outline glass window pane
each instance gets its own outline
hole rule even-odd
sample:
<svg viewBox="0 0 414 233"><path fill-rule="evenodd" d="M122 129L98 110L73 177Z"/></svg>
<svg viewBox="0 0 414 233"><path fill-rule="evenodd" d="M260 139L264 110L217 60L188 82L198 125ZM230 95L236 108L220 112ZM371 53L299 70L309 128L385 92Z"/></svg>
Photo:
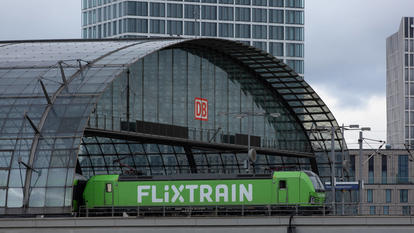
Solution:
<svg viewBox="0 0 414 233"><path fill-rule="evenodd" d="M52 152L54 153L53 154L51 160L50 167L67 167L68 165L69 160L68 151L64 150L56 150Z"/></svg>
<svg viewBox="0 0 414 233"><path fill-rule="evenodd" d="M172 166L176 167L177 165L177 161L174 154L163 154L163 158L165 166Z"/></svg>
<svg viewBox="0 0 414 233"><path fill-rule="evenodd" d="M0 167L10 167L10 163L12 154L12 151L0 151ZM1 145L1 141L0 143Z"/></svg>
<svg viewBox="0 0 414 233"><path fill-rule="evenodd" d="M284 12L283 10L269 9L269 22L272 23L284 23Z"/></svg>
<svg viewBox="0 0 414 233"><path fill-rule="evenodd" d="M25 180L26 173L26 169L22 168L23 169L12 169L10 170L9 187L23 187Z"/></svg>
<svg viewBox="0 0 414 233"><path fill-rule="evenodd" d="M67 206L71 206L72 204L72 192L73 192L72 188L66 188L65 198L65 202L64 205Z"/></svg>
<svg viewBox="0 0 414 233"><path fill-rule="evenodd" d="M9 172L8 170L0 170L0 187L3 186L7 186L7 183Z"/></svg>
<svg viewBox="0 0 414 233"><path fill-rule="evenodd" d="M8 189L7 202L7 207L22 207L23 205L23 189L21 188L10 188Z"/></svg>
<svg viewBox="0 0 414 233"><path fill-rule="evenodd" d="M253 38L258 39L266 39L267 37L267 26L263 25L253 25L253 34L252 32Z"/></svg>
<svg viewBox="0 0 414 233"><path fill-rule="evenodd" d="M65 186L66 182L67 169L65 168L52 168L54 169L49 169L47 184L47 186Z"/></svg>
<svg viewBox="0 0 414 233"><path fill-rule="evenodd" d="M249 22L250 20L250 8L242 8L236 7L236 14L235 12L236 21L242 21Z"/></svg>
<svg viewBox="0 0 414 233"><path fill-rule="evenodd" d="M276 7L283 7L284 5L284 0L268 0L269 2L269 6Z"/></svg>
<svg viewBox="0 0 414 233"><path fill-rule="evenodd" d="M44 188L33 188L31 191L30 199L29 202L29 206L32 207L44 207L45 205L45 195L46 189Z"/></svg>
<svg viewBox="0 0 414 233"><path fill-rule="evenodd" d="M204 23L203 21L202 26L202 35L205 36L213 36L211 37L217 36L217 24L215 23Z"/></svg>
<svg viewBox="0 0 414 233"><path fill-rule="evenodd" d="M304 24L304 12L302 11L297 11L287 10L286 13L286 23L289 24Z"/></svg>
<svg viewBox="0 0 414 233"><path fill-rule="evenodd" d="M304 6L304 0L286 0L285 5L285 7L296 8L303 8Z"/></svg>
<svg viewBox="0 0 414 233"><path fill-rule="evenodd" d="M185 10L184 16L185 18L198 19L200 18L200 6L196 5L190 5L186 4L185 7L184 12Z"/></svg>
<svg viewBox="0 0 414 233"><path fill-rule="evenodd" d="M151 16L160 17L164 17L165 15L165 4L163 3L150 3L150 14Z"/></svg>
<svg viewBox="0 0 414 233"><path fill-rule="evenodd" d="M65 188L48 188L46 192L46 206L51 207L60 207L64 205Z"/></svg>
<svg viewBox="0 0 414 233"><path fill-rule="evenodd" d="M217 19L217 7L215 6L202 6L202 10L201 8L202 14L202 19L206 19L215 20Z"/></svg>
<svg viewBox="0 0 414 233"><path fill-rule="evenodd" d="M367 189L367 201L368 203L372 203L373 201L373 190L371 189Z"/></svg>
<svg viewBox="0 0 414 233"><path fill-rule="evenodd" d="M270 42L269 45L269 52L273 55L277 57L278 56L283 56L284 54L283 43L278 43Z"/></svg>
<svg viewBox="0 0 414 233"><path fill-rule="evenodd" d="M183 16L183 5L181 4L168 4L167 7L167 17L182 18Z"/></svg>
<svg viewBox="0 0 414 233"><path fill-rule="evenodd" d="M252 12L252 21L255 22L267 22L267 13L266 9L253 9Z"/></svg>
<svg viewBox="0 0 414 233"><path fill-rule="evenodd" d="M6 203L6 189L0 189L0 207L4 207Z"/></svg>
<svg viewBox="0 0 414 233"><path fill-rule="evenodd" d="M392 190L390 189L386 189L386 203L391 203L392 201L392 196L391 198L392 193L391 195Z"/></svg>
<svg viewBox="0 0 414 233"><path fill-rule="evenodd" d="M235 27L235 37L238 38L250 38L250 25L246 24L236 24Z"/></svg>
<svg viewBox="0 0 414 233"><path fill-rule="evenodd" d="M150 31L151 33L155 33L164 34L165 32L165 21L163 20L150 20Z"/></svg>
<svg viewBox="0 0 414 233"><path fill-rule="evenodd" d="M303 44L291 43L287 43L286 46L286 56L293 57L304 57L304 48Z"/></svg>
<svg viewBox="0 0 414 233"><path fill-rule="evenodd" d="M183 25L182 21L169 21L171 20L167 21L167 33L171 35L182 35L183 33L183 28L182 30Z"/></svg>
<svg viewBox="0 0 414 233"><path fill-rule="evenodd" d="M233 14L234 8L232 7L220 7L219 10L219 18L220 20L224 20L233 21L234 19L234 12Z"/></svg>
<svg viewBox="0 0 414 233"><path fill-rule="evenodd" d="M234 37L234 31L233 24L228 24L220 23L219 26L219 36L222 37Z"/></svg>
<svg viewBox="0 0 414 233"><path fill-rule="evenodd" d="M284 31L283 26L269 26L269 39L282 40L284 39Z"/></svg>
<svg viewBox="0 0 414 233"><path fill-rule="evenodd" d="M285 32L286 40L292 40L303 41L304 39L304 32L303 27L286 27Z"/></svg>

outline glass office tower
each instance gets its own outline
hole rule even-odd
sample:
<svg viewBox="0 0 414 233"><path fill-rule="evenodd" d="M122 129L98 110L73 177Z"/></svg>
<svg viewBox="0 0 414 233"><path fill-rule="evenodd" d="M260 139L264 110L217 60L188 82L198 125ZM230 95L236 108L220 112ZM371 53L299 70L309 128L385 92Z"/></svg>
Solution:
<svg viewBox="0 0 414 233"><path fill-rule="evenodd" d="M168 37L172 36L188 38L195 37L212 37L236 40L257 47L270 53L283 61L302 76L304 72L304 0L138 0L82 0L82 38L86 39L95 38L120 38L143 37Z"/></svg>
<svg viewBox="0 0 414 233"><path fill-rule="evenodd" d="M414 149L414 53L414 17L403 17L398 31L387 38L386 50L387 54L387 82L386 86L387 96L387 141L393 148L397 149L405 148L404 144Z"/></svg>

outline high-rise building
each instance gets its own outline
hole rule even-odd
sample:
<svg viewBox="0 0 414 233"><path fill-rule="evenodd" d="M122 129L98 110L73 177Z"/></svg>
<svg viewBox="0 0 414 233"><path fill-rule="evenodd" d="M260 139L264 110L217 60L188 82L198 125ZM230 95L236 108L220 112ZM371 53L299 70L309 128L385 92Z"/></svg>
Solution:
<svg viewBox="0 0 414 233"><path fill-rule="evenodd" d="M82 0L82 38L116 38L177 36L186 38L195 37L212 37L236 40L259 48L269 52L286 63L302 76L304 72L304 0Z"/></svg>
<svg viewBox="0 0 414 233"><path fill-rule="evenodd" d="M404 148L404 144L414 147L414 53L414 17L403 17L400 24L399 31L388 37L386 42L387 72L386 90L387 94L387 142L394 148Z"/></svg>

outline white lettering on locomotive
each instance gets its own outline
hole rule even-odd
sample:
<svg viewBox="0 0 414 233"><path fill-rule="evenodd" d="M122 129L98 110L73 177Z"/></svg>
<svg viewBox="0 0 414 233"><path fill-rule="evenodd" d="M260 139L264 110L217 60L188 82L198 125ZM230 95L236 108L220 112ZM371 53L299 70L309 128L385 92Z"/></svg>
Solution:
<svg viewBox="0 0 414 233"><path fill-rule="evenodd" d="M144 199L153 203L182 203L186 202L193 203L197 200L201 203L210 202L249 202L253 201L253 184L240 184L238 185L234 184L228 185L224 184L212 185L205 184L199 185L193 184L191 185L164 185L164 187L155 185L137 185L137 202L142 203L147 202L142 199Z"/></svg>
<svg viewBox="0 0 414 233"><path fill-rule="evenodd" d="M176 202L176 201L178 198L180 202L184 202L184 198L182 197L181 192L183 191L184 187L184 185L180 185L178 189L177 189L175 185L172 185L171 187L174 193L174 195L171 201L172 202Z"/></svg>
<svg viewBox="0 0 414 233"><path fill-rule="evenodd" d="M138 192L137 199L138 203L142 203L142 197L147 196L150 194L147 192L142 191L145 189L150 189L150 186L146 185L142 185L144 186L138 186Z"/></svg>

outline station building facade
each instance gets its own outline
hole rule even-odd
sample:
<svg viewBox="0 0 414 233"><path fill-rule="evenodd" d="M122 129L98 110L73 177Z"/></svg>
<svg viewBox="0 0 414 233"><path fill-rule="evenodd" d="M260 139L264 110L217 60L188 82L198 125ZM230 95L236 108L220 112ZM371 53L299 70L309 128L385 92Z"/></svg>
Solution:
<svg viewBox="0 0 414 233"><path fill-rule="evenodd" d="M392 149L378 150L368 149L362 150L362 164L358 163L360 150L350 149L349 152L350 161L349 172L351 177L355 177L355 180L363 180L364 184L361 207L362 209L362 214L369 215L411 215L414 211L414 182L413 177L414 165L412 162L414 159L411 151L400 149ZM352 211L356 211L356 208L347 208L349 215ZM355 197L352 199L356 200L359 198ZM361 170L362 177L359 176Z"/></svg>
<svg viewBox="0 0 414 233"><path fill-rule="evenodd" d="M0 186L0 214L67 214L71 212L74 179L80 176L88 178L97 174L170 175L181 173L247 173L243 163L249 159L247 153L249 146L258 152L252 170L256 173L267 173L277 170L295 169L312 170L326 180L330 175L330 164L327 151L331 148L331 132L314 130L319 127L339 127L330 110L303 78L280 60L261 50L242 43L219 39L203 39L159 38L155 39L7 41L0 43ZM339 131L334 134L335 150L342 151L342 136ZM338 158L335 168L338 176L341 170L342 158Z"/></svg>

